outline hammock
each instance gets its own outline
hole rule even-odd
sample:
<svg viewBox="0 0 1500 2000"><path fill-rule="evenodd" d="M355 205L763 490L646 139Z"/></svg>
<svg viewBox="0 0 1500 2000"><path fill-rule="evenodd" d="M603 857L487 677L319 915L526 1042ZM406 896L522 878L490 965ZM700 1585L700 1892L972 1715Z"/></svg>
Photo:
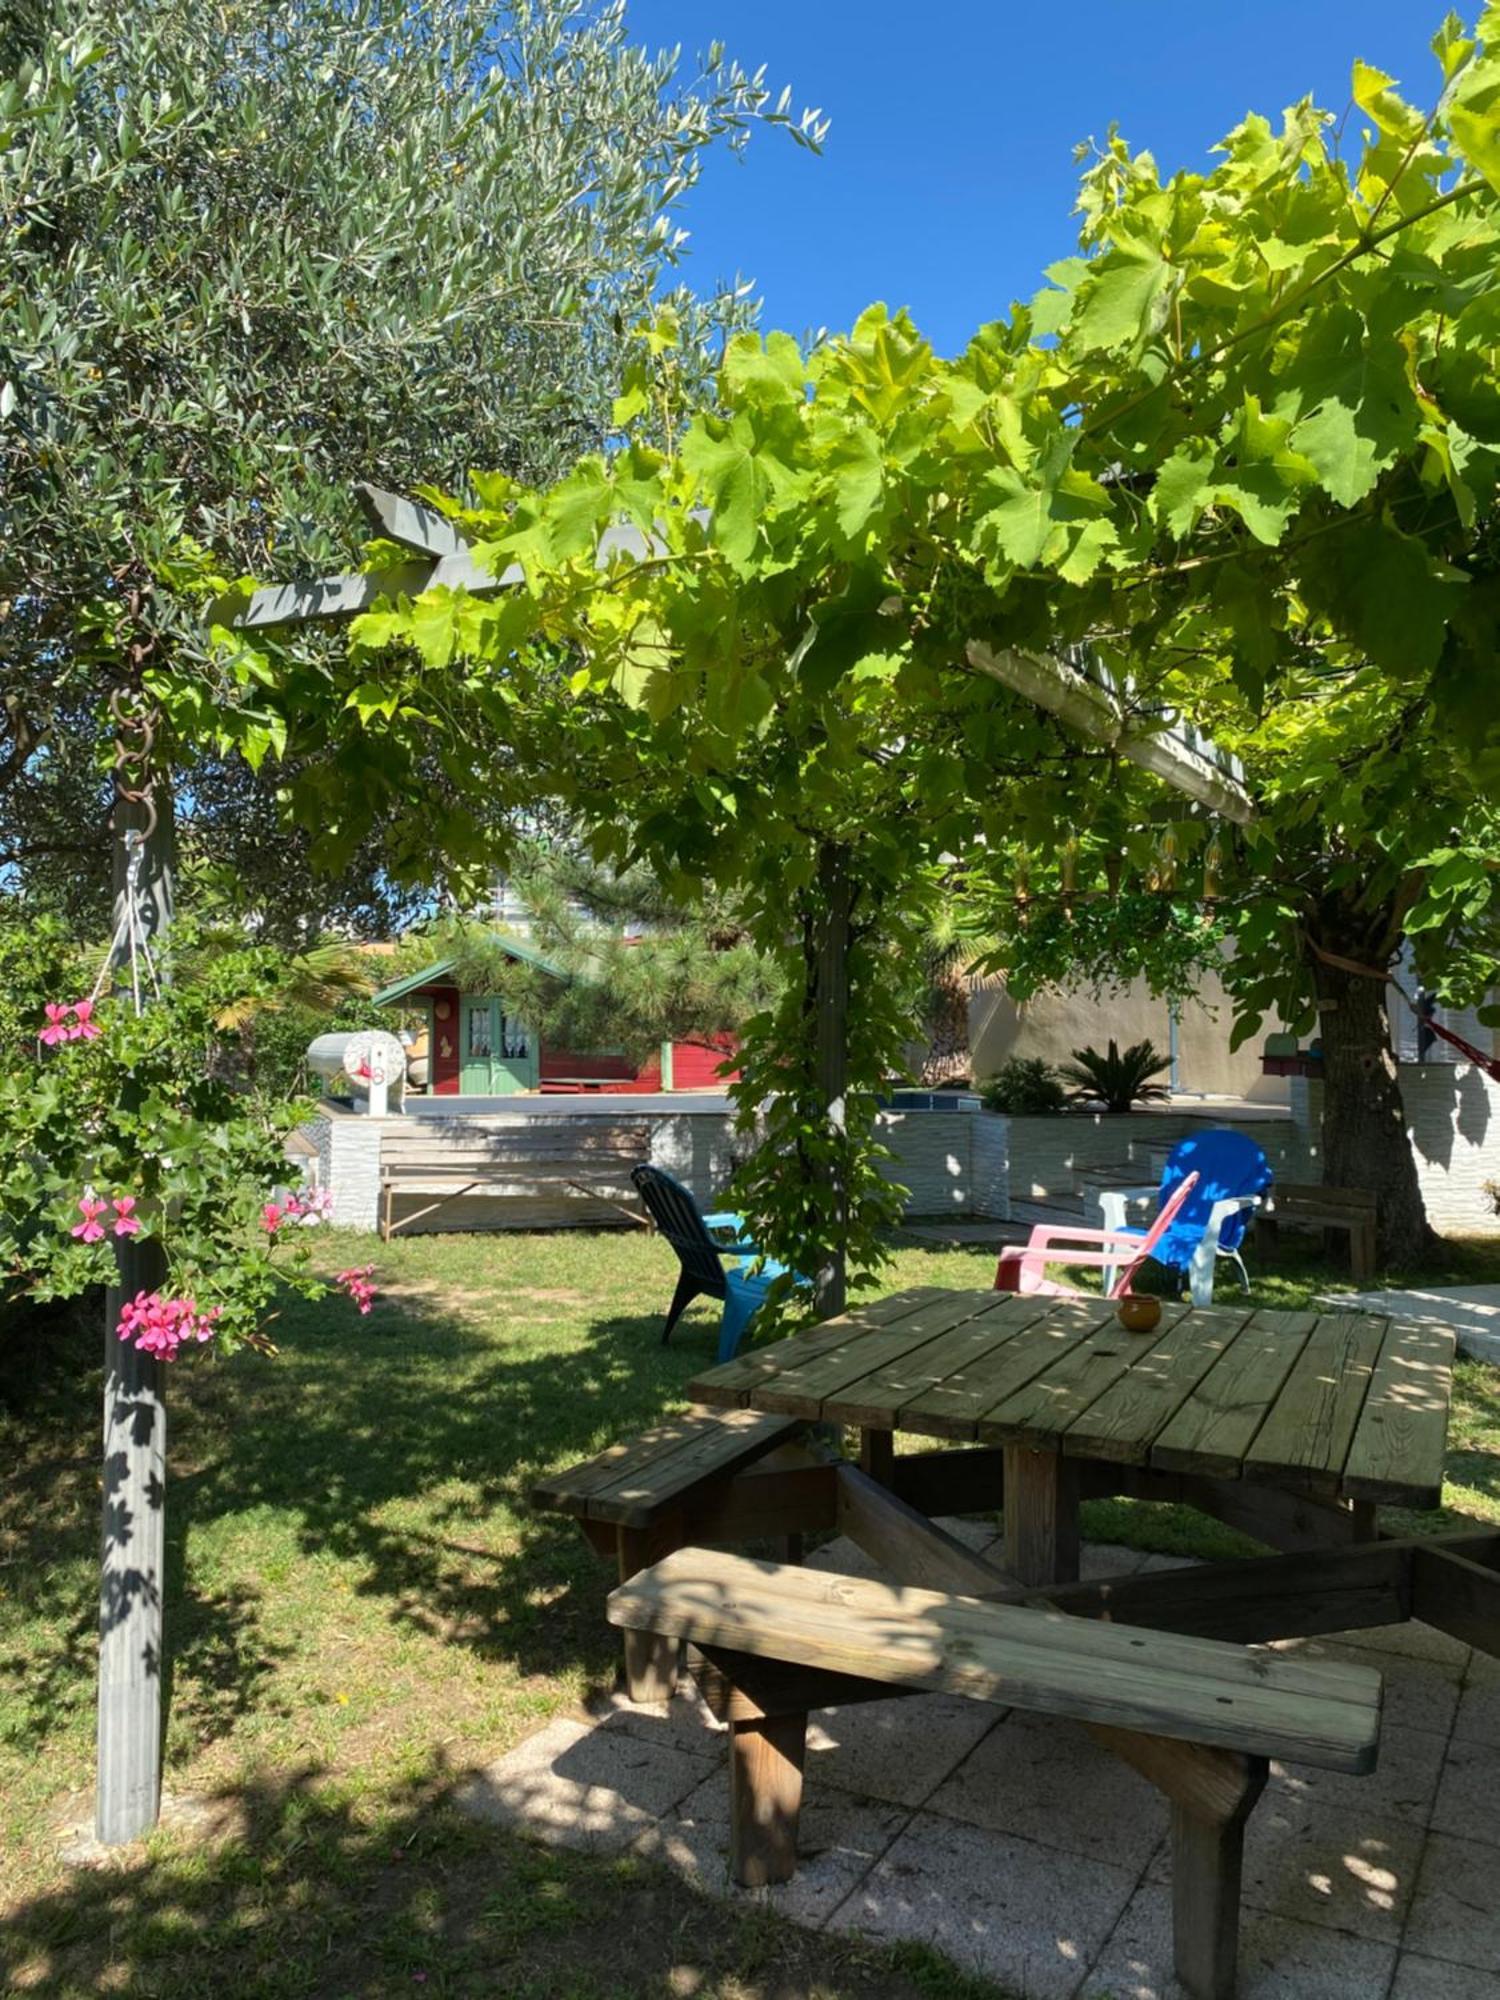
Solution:
<svg viewBox="0 0 1500 2000"><path fill-rule="evenodd" d="M1304 934L1304 938L1314 955L1324 962L1351 974L1375 979L1394 988L1419 1020L1423 1021L1433 1034L1453 1047L1470 1062L1479 1067L1496 1083L1500 1083L1500 1057L1485 1054L1465 1038L1424 1013L1416 1000L1390 971L1365 966L1322 949Z"/></svg>

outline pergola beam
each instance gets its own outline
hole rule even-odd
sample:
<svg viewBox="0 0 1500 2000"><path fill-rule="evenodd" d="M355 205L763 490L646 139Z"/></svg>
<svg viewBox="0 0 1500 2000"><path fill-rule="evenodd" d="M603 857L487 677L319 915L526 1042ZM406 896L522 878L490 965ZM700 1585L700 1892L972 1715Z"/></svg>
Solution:
<svg viewBox="0 0 1500 2000"><path fill-rule="evenodd" d="M370 573L347 573L308 583L258 588L246 603L222 599L211 613L234 629L262 629L287 624L354 617L379 601L442 586L487 596L525 584L524 569L515 562L496 575L476 564L470 543L447 517L422 504L362 481L354 488L363 513L377 533L413 551L413 561ZM1103 744L1218 815L1242 824L1254 817L1254 805L1231 768L1199 747L1203 740L1188 725L1174 719L1153 725L1130 716L1117 693L1059 659L1008 649L997 652L979 640L966 648L967 664L1046 711L1086 739ZM635 525L621 519L602 531L594 558L601 569L620 554L639 560L657 552L658 545ZM699 508L693 517L706 524L710 516Z"/></svg>
<svg viewBox="0 0 1500 2000"><path fill-rule="evenodd" d="M1116 695L1060 659L1008 649L996 651L980 641L970 641L965 652L970 666L1034 703L1083 736L1113 750L1222 817L1245 825L1254 815L1253 802L1232 772L1197 748L1198 737L1173 720L1154 730L1132 720Z"/></svg>

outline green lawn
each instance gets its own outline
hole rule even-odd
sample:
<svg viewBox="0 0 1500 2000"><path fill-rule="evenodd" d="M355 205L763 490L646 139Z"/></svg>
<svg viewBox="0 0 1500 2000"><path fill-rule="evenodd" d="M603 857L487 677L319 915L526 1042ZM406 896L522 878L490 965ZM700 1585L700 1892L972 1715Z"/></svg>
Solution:
<svg viewBox="0 0 1500 2000"><path fill-rule="evenodd" d="M638 1429L670 1407L714 1352L714 1314L697 1308L666 1350L655 1337L675 1266L664 1245L634 1233L422 1238L358 1249L376 1264L382 1299L364 1321L341 1299L286 1310L279 1359L181 1364L172 1376L167 1787L194 1808L120 1866L84 1872L58 1864L60 1830L89 1816L98 1487L96 1336L20 1421L0 1422L7 1477L0 1507L0 1933L0 1988L55 1993L289 1994L484 1993L549 1997L693 1995L720 2000L990 1992L919 1955L893 1956L803 1934L754 1911L733 1915L650 1870L543 1854L464 1820L445 1803L453 1779L611 1681L616 1653L600 1609L608 1574L569 1521L532 1515L525 1497L537 1474ZM1500 1520L1500 1370L1461 1368L1448 1510ZM1185 1511L1103 1501L1090 1508L1086 1531L1146 1547L1227 1553L1250 1545ZM989 1284L992 1255L903 1246L886 1283ZM1308 1264L1260 1280L1261 1303L1301 1303L1328 1278ZM1448 1278L1500 1276L1494 1252L1455 1252Z"/></svg>

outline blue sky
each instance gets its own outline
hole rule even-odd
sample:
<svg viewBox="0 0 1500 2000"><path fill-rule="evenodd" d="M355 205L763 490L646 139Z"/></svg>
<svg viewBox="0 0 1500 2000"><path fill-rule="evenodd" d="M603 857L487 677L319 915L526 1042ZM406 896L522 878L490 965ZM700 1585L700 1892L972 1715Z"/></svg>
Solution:
<svg viewBox="0 0 1500 2000"><path fill-rule="evenodd" d="M1074 145L1117 122L1134 147L1152 149L1164 169L1207 164L1208 149L1251 108L1272 115L1307 92L1337 114L1348 105L1350 64L1356 55L1399 77L1417 102L1431 102L1438 72L1426 46L1448 0L1080 0L1051 5L1013 0L700 0L628 0L633 34L653 47L682 43L685 61L717 37L751 69L766 62L769 82L791 84L797 105L818 104L833 121L824 154L814 157L774 132L755 136L743 161L713 160L682 214L692 233L687 275L699 289L737 273L754 278L765 303L764 324L794 331L846 327L872 299L908 306L941 353L957 352L975 327L1036 290L1044 266L1073 250Z"/></svg>

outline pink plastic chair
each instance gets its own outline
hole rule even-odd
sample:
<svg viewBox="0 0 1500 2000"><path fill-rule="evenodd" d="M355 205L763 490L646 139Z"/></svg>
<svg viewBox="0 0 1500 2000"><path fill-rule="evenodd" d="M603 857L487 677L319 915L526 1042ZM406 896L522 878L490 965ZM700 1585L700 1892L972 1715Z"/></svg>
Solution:
<svg viewBox="0 0 1500 2000"><path fill-rule="evenodd" d="M1047 1279L1044 1272L1049 1263L1117 1270L1108 1297L1115 1300L1128 1294L1133 1275L1164 1236L1198 1181L1197 1173L1187 1175L1164 1204L1145 1235L1062 1226L1040 1225L1033 1229L1026 1245L1004 1249L998 1262L994 1289L1025 1294L1076 1297L1089 1296Z"/></svg>

